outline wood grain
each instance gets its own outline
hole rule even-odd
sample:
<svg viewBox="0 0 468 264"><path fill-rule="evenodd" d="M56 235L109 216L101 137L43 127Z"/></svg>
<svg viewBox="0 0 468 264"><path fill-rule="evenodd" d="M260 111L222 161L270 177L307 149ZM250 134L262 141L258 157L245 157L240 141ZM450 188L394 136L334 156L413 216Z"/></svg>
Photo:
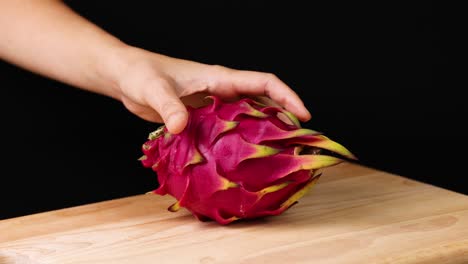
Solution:
<svg viewBox="0 0 468 264"><path fill-rule="evenodd" d="M1 221L0 226L0 263L132 263L355 263L468 263L468 200L467 196L383 172L352 164L344 164L325 170L323 176L311 192L301 199L300 203L280 216L236 223L228 226L221 226L213 222L201 223L184 210L172 214L165 209L174 201L170 197L143 195Z"/></svg>

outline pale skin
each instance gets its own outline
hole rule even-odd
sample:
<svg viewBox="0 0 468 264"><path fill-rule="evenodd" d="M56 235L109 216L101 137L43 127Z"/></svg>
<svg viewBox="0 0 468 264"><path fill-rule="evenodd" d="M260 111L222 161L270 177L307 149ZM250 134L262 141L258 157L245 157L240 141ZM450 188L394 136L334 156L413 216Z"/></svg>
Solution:
<svg viewBox="0 0 468 264"><path fill-rule="evenodd" d="M206 103L205 96L211 94L227 99L233 99L243 96L264 96L294 114L302 121L308 121L311 116L298 95L289 87L274 75L269 73L237 70L217 65L210 65L192 61L179 59L152 52L128 45L93 24L66 6L63 2L55 0L0 0L0 58L25 69L79 88L114 98L122 102L129 111L146 120L153 122L164 123L171 133L180 133L185 127L188 117L185 105L199 106Z"/></svg>

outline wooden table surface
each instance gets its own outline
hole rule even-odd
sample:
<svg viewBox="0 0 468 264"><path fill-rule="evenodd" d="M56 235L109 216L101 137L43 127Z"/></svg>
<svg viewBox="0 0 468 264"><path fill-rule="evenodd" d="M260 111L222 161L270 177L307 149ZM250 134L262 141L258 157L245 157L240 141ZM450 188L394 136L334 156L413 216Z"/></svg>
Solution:
<svg viewBox="0 0 468 264"><path fill-rule="evenodd" d="M390 174L353 164L345 163L325 170L317 185L293 207L282 215L253 221L238 222L228 226L221 226L213 222L199 222L184 210L174 213L165 210L174 200L168 196L142 195L0 221L0 263L97 263L101 264L140 263L353 263L468 263L468 197L464 195Z"/></svg>

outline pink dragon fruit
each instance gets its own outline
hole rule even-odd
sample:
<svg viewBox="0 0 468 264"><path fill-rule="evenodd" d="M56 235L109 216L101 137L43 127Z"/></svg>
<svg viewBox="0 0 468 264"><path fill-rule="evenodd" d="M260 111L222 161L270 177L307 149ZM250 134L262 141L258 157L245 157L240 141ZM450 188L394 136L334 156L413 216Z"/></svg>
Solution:
<svg viewBox="0 0 468 264"><path fill-rule="evenodd" d="M188 108L190 118L187 126L183 132L176 135L170 134L164 126L151 133L148 140L142 147L144 155L141 160L145 167L150 167L156 172L160 187L153 192L160 195L170 194L178 200L168 208L173 212L184 207L200 220L215 220L221 224L227 224L239 219L255 218L272 215L279 215L293 205L316 183L320 176L319 169L337 164L344 160L331 153L335 153L350 159L355 158L346 148L315 131L301 128L299 122L295 116L281 108L266 106L250 99L243 99L233 103L224 102L213 96L213 104L199 108ZM322 155L324 151L331 154Z"/></svg>

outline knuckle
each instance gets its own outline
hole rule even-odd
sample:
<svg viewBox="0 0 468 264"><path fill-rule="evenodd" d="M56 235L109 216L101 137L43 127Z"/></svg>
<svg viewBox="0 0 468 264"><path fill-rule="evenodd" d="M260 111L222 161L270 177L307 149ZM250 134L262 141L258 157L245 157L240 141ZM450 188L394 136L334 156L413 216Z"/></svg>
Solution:
<svg viewBox="0 0 468 264"><path fill-rule="evenodd" d="M172 100L165 100L161 105L160 110L162 113L160 114L168 116L176 112L177 112L180 107L180 104Z"/></svg>
<svg viewBox="0 0 468 264"><path fill-rule="evenodd" d="M226 67L221 65L211 65L211 68L213 72L218 73L228 73L229 71L230 70Z"/></svg>
<svg viewBox="0 0 468 264"><path fill-rule="evenodd" d="M275 74L271 73L267 73L265 74L266 80L269 83L278 82L280 80Z"/></svg>
<svg viewBox="0 0 468 264"><path fill-rule="evenodd" d="M226 80L229 75L231 71L229 68L219 65L210 65L209 68L209 72L208 77L205 81L204 85L204 89L209 92L213 92L214 89L218 89L223 86L223 80Z"/></svg>

